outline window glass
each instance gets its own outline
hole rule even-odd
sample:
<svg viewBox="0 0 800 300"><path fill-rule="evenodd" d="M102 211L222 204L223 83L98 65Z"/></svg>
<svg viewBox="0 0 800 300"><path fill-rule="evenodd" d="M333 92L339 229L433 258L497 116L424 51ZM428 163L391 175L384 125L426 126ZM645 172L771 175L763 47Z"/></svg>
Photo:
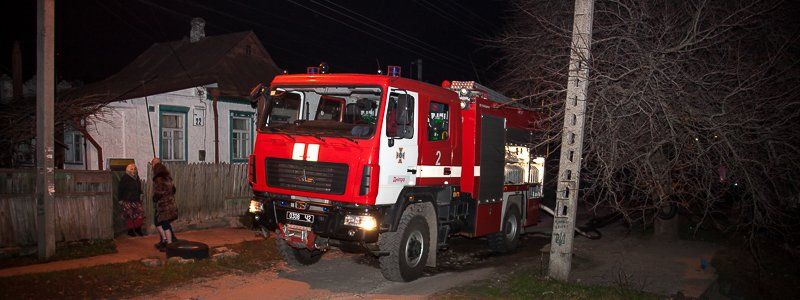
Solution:
<svg viewBox="0 0 800 300"><path fill-rule="evenodd" d="M270 109L268 116L267 124L283 124L292 123L298 120L299 116L301 100L301 94L290 92L280 93L280 96L272 97Z"/></svg>
<svg viewBox="0 0 800 300"><path fill-rule="evenodd" d="M161 124L161 146L160 144L161 159L165 161L178 161L185 160L185 141L186 143L184 127L185 119L185 114L173 113L162 113L160 118Z"/></svg>
<svg viewBox="0 0 800 300"><path fill-rule="evenodd" d="M84 143L83 137L81 133L72 131L74 132L66 132L64 141L68 148L65 152L65 163L69 163L78 164L83 163L84 153L83 151Z"/></svg>
<svg viewBox="0 0 800 300"><path fill-rule="evenodd" d="M397 136L397 94L392 93L389 98L389 101L387 102L387 106L386 137L393 137Z"/></svg>
<svg viewBox="0 0 800 300"><path fill-rule="evenodd" d="M231 160L246 160L251 153L252 149L250 141L251 139L251 127L252 121L251 117L235 116L230 120L232 121L231 136Z"/></svg>
<svg viewBox="0 0 800 300"><path fill-rule="evenodd" d="M318 120L331 120L340 121L342 109L344 105L345 99L323 96L320 101L317 111L315 119Z"/></svg>
<svg viewBox="0 0 800 300"><path fill-rule="evenodd" d="M449 137L449 106L450 105L431 101L428 119L428 141L434 141L447 140Z"/></svg>
<svg viewBox="0 0 800 300"><path fill-rule="evenodd" d="M270 92L269 100L261 104L257 127L260 131L277 132L292 135L312 135L322 137L330 137L366 139L375 135L379 109L383 95L380 87L364 86L349 87L343 86L309 86L307 87L274 87Z"/></svg>

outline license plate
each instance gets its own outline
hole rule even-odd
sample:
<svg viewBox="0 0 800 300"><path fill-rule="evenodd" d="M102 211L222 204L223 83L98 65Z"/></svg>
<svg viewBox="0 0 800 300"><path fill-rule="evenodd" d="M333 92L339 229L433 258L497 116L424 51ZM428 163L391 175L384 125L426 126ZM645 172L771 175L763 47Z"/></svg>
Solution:
<svg viewBox="0 0 800 300"><path fill-rule="evenodd" d="M286 219L291 220L304 222L311 223L315 222L314 221L314 215L296 212L291 211L287 211Z"/></svg>

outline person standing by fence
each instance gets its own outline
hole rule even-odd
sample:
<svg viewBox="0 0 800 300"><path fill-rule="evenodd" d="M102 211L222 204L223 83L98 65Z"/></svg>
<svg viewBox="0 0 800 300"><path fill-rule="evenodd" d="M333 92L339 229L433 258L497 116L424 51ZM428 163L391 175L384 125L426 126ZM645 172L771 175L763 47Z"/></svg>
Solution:
<svg viewBox="0 0 800 300"><path fill-rule="evenodd" d="M154 158L151 162L154 174L153 181L154 185L153 200L155 207L156 213L154 217L154 222L161 237L161 241L155 246L161 251L165 251L166 246L174 241L173 231L171 226L171 222L177 219L178 215L177 207L175 201L175 187L169 171L165 165L161 163L160 159Z"/></svg>
<svg viewBox="0 0 800 300"><path fill-rule="evenodd" d="M138 175L138 171L135 164L132 163L126 166L125 173L120 180L118 190L118 197L121 210L122 216L126 223L129 236L143 236L142 225L144 217L143 202L143 197L142 186Z"/></svg>

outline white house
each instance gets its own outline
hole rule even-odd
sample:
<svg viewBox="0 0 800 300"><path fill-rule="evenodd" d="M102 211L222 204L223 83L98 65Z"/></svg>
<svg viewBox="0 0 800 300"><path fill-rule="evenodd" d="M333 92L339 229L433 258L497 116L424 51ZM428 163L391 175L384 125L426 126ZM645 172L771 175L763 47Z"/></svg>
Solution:
<svg viewBox="0 0 800 300"><path fill-rule="evenodd" d="M88 85L65 97L104 97L106 105L104 112L82 120L83 127L65 131L64 142L68 148L64 154L64 169L108 169L109 161L116 159L134 159L140 170L145 170L154 153L164 161L189 162L245 162L252 150L255 130L255 112L247 99L250 89L257 84L269 82L280 71L253 32L245 32L205 37L201 28L193 28L191 39L155 44L115 75L99 82Z"/></svg>

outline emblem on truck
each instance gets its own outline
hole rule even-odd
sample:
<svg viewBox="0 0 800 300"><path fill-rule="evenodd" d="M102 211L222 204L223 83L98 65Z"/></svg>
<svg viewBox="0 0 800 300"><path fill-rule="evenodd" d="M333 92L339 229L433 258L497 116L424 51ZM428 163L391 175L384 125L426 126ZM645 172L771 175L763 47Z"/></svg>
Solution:
<svg viewBox="0 0 800 300"><path fill-rule="evenodd" d="M402 147L400 147L397 152L396 154L396 158L398 161L398 163L403 163L403 161L405 158L405 153Z"/></svg>
<svg viewBox="0 0 800 300"><path fill-rule="evenodd" d="M298 181L306 183L314 183L314 178L310 177L307 176L305 170L303 170L302 176L298 177L297 178Z"/></svg>

